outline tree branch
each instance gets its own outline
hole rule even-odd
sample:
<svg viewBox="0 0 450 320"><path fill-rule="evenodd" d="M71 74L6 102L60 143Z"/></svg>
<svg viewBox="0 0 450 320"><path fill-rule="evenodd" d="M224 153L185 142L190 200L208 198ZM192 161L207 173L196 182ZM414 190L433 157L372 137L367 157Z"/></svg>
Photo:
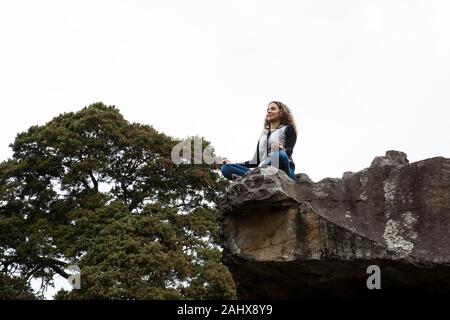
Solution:
<svg viewBox="0 0 450 320"><path fill-rule="evenodd" d="M38 260L41 267L45 267L46 266L52 269L57 273L63 277L67 279L69 276L70 275L65 272L63 267L66 266L66 263L55 259L47 258L39 258Z"/></svg>
<svg viewBox="0 0 450 320"><path fill-rule="evenodd" d="M94 186L94 189L97 193L98 191L98 182L95 178L91 170L89 173L89 175L92 181Z"/></svg>

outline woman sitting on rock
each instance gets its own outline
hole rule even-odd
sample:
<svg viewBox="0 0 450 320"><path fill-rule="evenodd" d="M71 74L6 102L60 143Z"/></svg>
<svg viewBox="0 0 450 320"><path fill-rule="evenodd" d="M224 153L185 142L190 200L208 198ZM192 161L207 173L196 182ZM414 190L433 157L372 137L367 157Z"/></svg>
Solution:
<svg viewBox="0 0 450 320"><path fill-rule="evenodd" d="M295 145L297 137L297 131L294 119L288 107L280 101L273 101L268 104L264 125L264 129L258 141L256 151L252 160L241 163L231 163L227 158L223 158L224 163L221 168L222 173L228 180L233 180L249 171L253 168L265 165L272 165L284 171L291 178L295 180L295 165L292 159L293 149Z"/></svg>

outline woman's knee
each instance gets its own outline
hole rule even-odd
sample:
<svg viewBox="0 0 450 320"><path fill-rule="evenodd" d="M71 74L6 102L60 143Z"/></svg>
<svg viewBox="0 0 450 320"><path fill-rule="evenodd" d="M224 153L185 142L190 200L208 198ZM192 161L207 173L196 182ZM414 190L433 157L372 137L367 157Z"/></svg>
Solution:
<svg viewBox="0 0 450 320"><path fill-rule="evenodd" d="M220 169L222 173L225 177L230 176L231 176L231 172L229 171L231 171L230 164L223 164Z"/></svg>
<svg viewBox="0 0 450 320"><path fill-rule="evenodd" d="M288 155L287 154L284 150L279 150L275 151L272 155L273 157L277 157L281 161L288 161L289 159Z"/></svg>
<svg viewBox="0 0 450 320"><path fill-rule="evenodd" d="M286 159L290 159L289 158L285 150L279 150L278 153L279 151L279 156L282 158Z"/></svg>

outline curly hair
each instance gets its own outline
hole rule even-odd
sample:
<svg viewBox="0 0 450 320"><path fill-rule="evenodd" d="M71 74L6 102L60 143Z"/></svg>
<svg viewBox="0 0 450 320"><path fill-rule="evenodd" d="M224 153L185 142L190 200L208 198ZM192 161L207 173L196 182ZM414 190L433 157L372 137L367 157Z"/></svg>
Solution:
<svg viewBox="0 0 450 320"><path fill-rule="evenodd" d="M272 103L276 104L280 109L280 123L284 125L291 125L297 133L297 128L292 114L289 108L283 103L279 101L271 101L268 105ZM270 129L270 124L266 117L265 116L264 127L266 129Z"/></svg>

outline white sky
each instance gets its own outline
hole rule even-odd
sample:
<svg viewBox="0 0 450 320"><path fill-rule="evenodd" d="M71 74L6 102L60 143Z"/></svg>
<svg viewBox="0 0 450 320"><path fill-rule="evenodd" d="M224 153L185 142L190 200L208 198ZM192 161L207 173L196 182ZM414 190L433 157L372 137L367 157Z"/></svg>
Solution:
<svg viewBox="0 0 450 320"><path fill-rule="evenodd" d="M362 0L254 1L206 0L180 1L47 1L0 0L0 161L12 156L9 146L16 134L35 124L43 124L63 112L74 111L98 101L117 106L128 120L152 125L164 133L180 138L197 134L211 141L217 153L234 161L250 160L261 131L267 103L272 100L284 101L293 111L300 130L294 154L298 172L304 172L316 181L328 176L340 177L344 171L357 171L369 166L372 159L390 149L405 151L412 162L435 156L449 156L450 128L450 1L411 0L367 1Z"/></svg>
<svg viewBox="0 0 450 320"><path fill-rule="evenodd" d="M117 105L128 120L152 125L162 132L177 137L199 134L212 141L218 154L235 161L249 160L253 154L261 129L267 103L275 99L285 102L294 112L300 131L294 154L298 172L307 173L314 181L329 176L340 177L344 171L358 171L369 165L372 159L390 149L404 150L412 161L441 155L449 157L450 127L450 1L393 1L325 1L321 0L301 1L166 1L0 1L0 103L1 109L0 161L12 155L8 147L17 133L35 124L43 124L62 112L75 111L96 101Z"/></svg>

